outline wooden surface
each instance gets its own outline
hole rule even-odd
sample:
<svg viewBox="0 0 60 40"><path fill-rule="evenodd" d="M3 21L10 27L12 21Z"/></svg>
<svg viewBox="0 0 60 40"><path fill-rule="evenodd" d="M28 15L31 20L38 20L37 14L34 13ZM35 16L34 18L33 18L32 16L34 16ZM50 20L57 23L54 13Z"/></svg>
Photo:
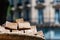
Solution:
<svg viewBox="0 0 60 40"><path fill-rule="evenodd" d="M44 40L44 39L39 37L33 36L23 35L11 34L0 34L0 40Z"/></svg>

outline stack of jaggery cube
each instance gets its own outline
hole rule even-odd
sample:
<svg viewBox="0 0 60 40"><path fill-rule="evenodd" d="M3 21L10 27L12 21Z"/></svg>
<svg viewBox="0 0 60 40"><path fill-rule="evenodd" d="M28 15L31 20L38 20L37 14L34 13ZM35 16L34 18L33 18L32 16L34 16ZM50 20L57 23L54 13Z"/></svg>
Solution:
<svg viewBox="0 0 60 40"><path fill-rule="evenodd" d="M8 33L6 32L13 33L23 34L34 35L39 36L43 38L44 38L43 32L42 31L38 31L37 33L37 29L35 25L33 26L32 27L28 21L24 21L24 19L22 18L19 19L15 19L17 20L15 22L11 22L7 21L6 22L3 26L2 28L0 25L0 32L3 32L1 33L5 32Z"/></svg>

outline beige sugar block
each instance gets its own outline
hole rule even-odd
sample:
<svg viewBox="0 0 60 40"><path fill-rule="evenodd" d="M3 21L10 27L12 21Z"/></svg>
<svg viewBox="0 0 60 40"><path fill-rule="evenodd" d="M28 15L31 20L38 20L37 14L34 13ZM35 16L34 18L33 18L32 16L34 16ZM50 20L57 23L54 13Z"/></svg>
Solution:
<svg viewBox="0 0 60 40"><path fill-rule="evenodd" d="M31 26L31 29L27 30L25 30L25 33L29 34L33 34L37 33L37 31L36 26Z"/></svg>
<svg viewBox="0 0 60 40"><path fill-rule="evenodd" d="M2 32L6 29L4 27L0 26L0 32Z"/></svg>
<svg viewBox="0 0 60 40"><path fill-rule="evenodd" d="M23 30L18 31L20 30L12 30L13 33L21 33L22 35L23 31Z"/></svg>
<svg viewBox="0 0 60 40"><path fill-rule="evenodd" d="M11 31L4 28L5 27L0 26L0 32L3 32L6 33Z"/></svg>
<svg viewBox="0 0 60 40"><path fill-rule="evenodd" d="M44 36L43 31L38 31L37 34L38 35L43 37Z"/></svg>
<svg viewBox="0 0 60 40"><path fill-rule="evenodd" d="M6 29L5 29L4 33L10 33L10 30Z"/></svg>
<svg viewBox="0 0 60 40"><path fill-rule="evenodd" d="M17 24L18 23L20 23L24 22L24 19L22 18L18 19L16 19Z"/></svg>
<svg viewBox="0 0 60 40"><path fill-rule="evenodd" d="M18 30L12 30L12 32L18 32Z"/></svg>
<svg viewBox="0 0 60 40"><path fill-rule="evenodd" d="M12 23L8 21L7 21L1 26L4 26L9 23Z"/></svg>
<svg viewBox="0 0 60 40"><path fill-rule="evenodd" d="M19 29L30 28L31 28L30 23L28 22L25 22L17 24L19 25Z"/></svg>
<svg viewBox="0 0 60 40"><path fill-rule="evenodd" d="M17 29L17 23L10 22L6 22L5 27L11 29Z"/></svg>

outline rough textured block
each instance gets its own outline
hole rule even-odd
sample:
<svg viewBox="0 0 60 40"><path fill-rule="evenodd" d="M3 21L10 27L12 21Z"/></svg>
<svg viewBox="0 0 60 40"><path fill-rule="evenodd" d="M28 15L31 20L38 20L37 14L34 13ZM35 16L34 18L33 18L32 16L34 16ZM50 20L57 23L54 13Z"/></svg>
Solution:
<svg viewBox="0 0 60 40"><path fill-rule="evenodd" d="M39 36L43 38L44 36L43 31L38 31L37 34L37 36Z"/></svg>
<svg viewBox="0 0 60 40"><path fill-rule="evenodd" d="M5 28L4 33L10 33L10 30L6 29Z"/></svg>
<svg viewBox="0 0 60 40"><path fill-rule="evenodd" d="M30 23L29 22L25 22L23 23L19 23L19 29L23 29L27 28L27 29L32 27L30 27Z"/></svg>
<svg viewBox="0 0 60 40"><path fill-rule="evenodd" d="M6 29L4 27L0 26L0 32L2 32Z"/></svg>
<svg viewBox="0 0 60 40"><path fill-rule="evenodd" d="M0 26L0 32L3 33L1 32L6 33L11 31L4 28L5 27Z"/></svg>
<svg viewBox="0 0 60 40"><path fill-rule="evenodd" d="M12 30L12 32L17 33L18 33L22 34L23 32L23 30L19 31L20 30Z"/></svg>
<svg viewBox="0 0 60 40"><path fill-rule="evenodd" d="M29 34L33 34L37 33L37 31L36 26L31 26L31 29L29 30L25 30L25 33Z"/></svg>
<svg viewBox="0 0 60 40"><path fill-rule="evenodd" d="M24 22L24 19L22 18L18 19L16 19L17 24L18 23L20 23Z"/></svg>
<svg viewBox="0 0 60 40"><path fill-rule="evenodd" d="M6 21L5 27L11 29L17 29L17 23L7 22Z"/></svg>

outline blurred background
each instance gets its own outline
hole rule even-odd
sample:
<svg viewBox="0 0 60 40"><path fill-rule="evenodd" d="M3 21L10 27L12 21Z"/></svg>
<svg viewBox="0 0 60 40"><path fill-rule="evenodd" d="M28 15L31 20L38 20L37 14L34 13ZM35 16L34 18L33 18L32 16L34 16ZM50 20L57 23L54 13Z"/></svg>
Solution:
<svg viewBox="0 0 60 40"><path fill-rule="evenodd" d="M24 18L25 21L29 21L31 24L32 25L36 25L37 27L38 32L40 30L42 30L43 31L45 36L46 40L60 40L60 0L9 0L9 6L7 12L7 19L6 17L7 21L14 21L16 19L20 18Z"/></svg>

